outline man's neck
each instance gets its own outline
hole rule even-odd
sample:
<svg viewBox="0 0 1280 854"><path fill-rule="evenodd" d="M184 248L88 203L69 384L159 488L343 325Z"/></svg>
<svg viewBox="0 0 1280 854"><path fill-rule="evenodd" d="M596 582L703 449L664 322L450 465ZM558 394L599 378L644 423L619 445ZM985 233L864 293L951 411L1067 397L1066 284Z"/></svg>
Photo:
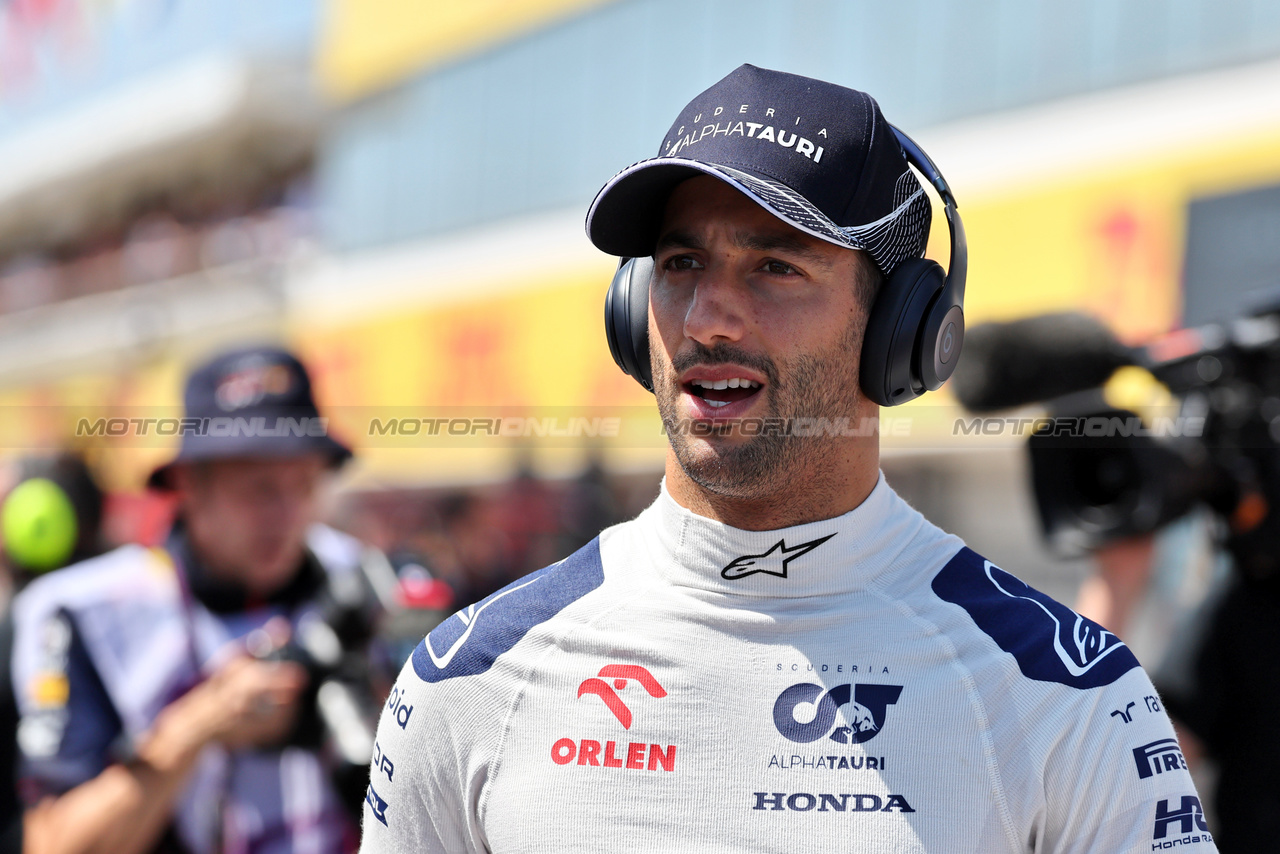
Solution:
<svg viewBox="0 0 1280 854"><path fill-rule="evenodd" d="M694 513L742 530L773 530L837 517L858 507L873 490L879 478L878 443L848 443L824 459L821 471L800 471L789 473L779 487L751 497L728 495L711 490L693 481L679 464L672 449L668 449L665 471L668 492L677 503Z"/></svg>

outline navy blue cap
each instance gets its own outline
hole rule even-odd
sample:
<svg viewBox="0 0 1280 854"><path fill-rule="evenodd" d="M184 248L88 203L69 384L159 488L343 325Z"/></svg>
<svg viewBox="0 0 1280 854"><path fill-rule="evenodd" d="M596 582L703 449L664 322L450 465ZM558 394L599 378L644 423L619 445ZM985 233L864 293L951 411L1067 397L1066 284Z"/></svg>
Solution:
<svg viewBox="0 0 1280 854"><path fill-rule="evenodd" d="M313 397L310 379L302 363L290 352L276 347L251 347L223 353L197 368L188 378L184 394L184 415L180 450L175 459L153 472L147 484L154 488L167 488L169 468L174 464L224 458L283 458L319 453L335 468L352 457L352 450L328 435L328 420L321 417Z"/></svg>
<svg viewBox="0 0 1280 854"><path fill-rule="evenodd" d="M875 101L866 93L805 77L743 65L691 101L669 130L657 156L619 171L598 193L587 216L587 233L594 244L607 253L626 257L653 256L666 200L676 185L695 175L707 174L729 183L782 220L803 231L837 245L866 251L886 275L905 259L923 256L930 227L930 202Z"/></svg>

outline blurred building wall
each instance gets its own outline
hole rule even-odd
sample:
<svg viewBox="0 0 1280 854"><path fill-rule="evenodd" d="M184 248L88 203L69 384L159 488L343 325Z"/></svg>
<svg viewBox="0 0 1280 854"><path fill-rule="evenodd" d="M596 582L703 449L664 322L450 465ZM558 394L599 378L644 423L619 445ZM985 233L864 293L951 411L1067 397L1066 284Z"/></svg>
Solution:
<svg viewBox="0 0 1280 854"><path fill-rule="evenodd" d="M416 0L331 0L327 5L319 55L319 74L326 89L338 98L354 98L420 71L427 64L437 65L468 54L599 3L604 0L473 0L467 3L423 3Z"/></svg>
<svg viewBox="0 0 1280 854"><path fill-rule="evenodd" d="M790 71L863 89L875 95L889 119L912 132L979 114L1015 109L1075 95L1280 55L1280 6L1255 0L1094 0L1088 3L1059 0L748 0L618 0L470 55L442 57L424 48L419 69L375 93L347 102L324 142L320 166L327 240L338 251L367 247L539 210L584 203L620 167L652 155L673 118L688 100L742 62ZM433 19L420 3L413 13L380 21L388 31ZM326 49L341 53L341 34L332 35Z"/></svg>
<svg viewBox="0 0 1280 854"><path fill-rule="evenodd" d="M253 197L308 169L326 109L313 82L312 62L321 10L315 0L10 0L0 5L0 195L0 446L17 453L82 442L73 436L77 413L174 408L184 362L221 343L243 337L279 337L283 321L281 245L306 232L304 204L254 210ZM138 450L99 454L110 486L133 485L150 460L168 451L152 437Z"/></svg>
<svg viewBox="0 0 1280 854"><path fill-rule="evenodd" d="M267 338L286 340L306 353L339 430L366 452L356 483L453 483L502 478L527 451L520 442L370 432L371 420L398 417L586 417L620 411L625 442L530 435L545 471L570 471L603 446L613 467L656 470L664 447L649 396L612 366L600 325L603 292L614 263L586 242L581 221L593 192L617 169L651 154L680 106L742 61L808 74L872 91L890 118L922 141L954 185L969 233L971 264L967 309L972 322L1073 306L1100 314L1134 341L1180 322L1188 209L1197 200L1280 183L1280 10L1267 2L908 0L894 4L805 0L539 0L478 4L288 0L136 0L104 6L61 0L44 6L95 14L85 52L58 53L66 28L17 10L42 4L1 4L5 31L38 32L39 59L0 77L0 151L14 152L21 193L0 194L0 247L69 241L156 195L183 199L255 178L282 181L300 170L308 188L299 201L198 225L200 240L279 225L277 210L312 221L279 250L0 313L0 442L17 448L67 435L81 416L174 409L184 366L225 342ZM1016 440L955 435L957 412L944 393L885 415L884 444L891 454L921 463L965 452L1014 453ZM173 441L130 435L109 445L119 484L131 484ZM156 103L184 105L199 120L176 126L146 109ZM86 269L132 243L126 242L55 264ZM29 297L31 269L18 264L4 280ZM930 254L946 258L945 224L936 220ZM49 139L62 158L35 157Z"/></svg>

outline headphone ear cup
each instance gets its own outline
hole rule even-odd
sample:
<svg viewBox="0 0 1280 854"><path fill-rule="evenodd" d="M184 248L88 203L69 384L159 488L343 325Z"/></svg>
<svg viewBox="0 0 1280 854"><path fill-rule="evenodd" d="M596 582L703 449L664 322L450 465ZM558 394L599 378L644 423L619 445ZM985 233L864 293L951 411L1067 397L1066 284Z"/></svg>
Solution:
<svg viewBox="0 0 1280 854"><path fill-rule="evenodd" d="M916 398L927 390L919 365L921 335L933 305L944 288L946 277L940 265L929 259L917 258L903 261L881 287L869 315L861 352L860 385L867 397L881 406L894 406ZM933 341L929 340L929 358L933 356Z"/></svg>
<svg viewBox="0 0 1280 854"><path fill-rule="evenodd" d="M605 300L605 323L607 340L612 357L624 373L635 379L648 391L653 392L648 334L648 292L654 264L652 257L623 258L609 288Z"/></svg>
<svg viewBox="0 0 1280 854"><path fill-rule="evenodd" d="M941 387L953 374L958 363L963 343L965 327L962 307L952 298L948 288L943 293L931 308L923 330L917 368L927 390L932 391Z"/></svg>

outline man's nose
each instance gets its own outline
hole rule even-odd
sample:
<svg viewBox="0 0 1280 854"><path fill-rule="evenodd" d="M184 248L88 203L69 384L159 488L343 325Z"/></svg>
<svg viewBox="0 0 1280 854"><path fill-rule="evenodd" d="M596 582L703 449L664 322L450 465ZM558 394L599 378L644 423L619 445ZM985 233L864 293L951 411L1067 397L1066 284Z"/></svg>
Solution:
<svg viewBox="0 0 1280 854"><path fill-rule="evenodd" d="M736 281L733 272L724 265L713 265L700 277L693 290L693 294L685 314L684 325L685 336L709 347L717 343L741 341L745 327L742 301L745 295L742 284Z"/></svg>

